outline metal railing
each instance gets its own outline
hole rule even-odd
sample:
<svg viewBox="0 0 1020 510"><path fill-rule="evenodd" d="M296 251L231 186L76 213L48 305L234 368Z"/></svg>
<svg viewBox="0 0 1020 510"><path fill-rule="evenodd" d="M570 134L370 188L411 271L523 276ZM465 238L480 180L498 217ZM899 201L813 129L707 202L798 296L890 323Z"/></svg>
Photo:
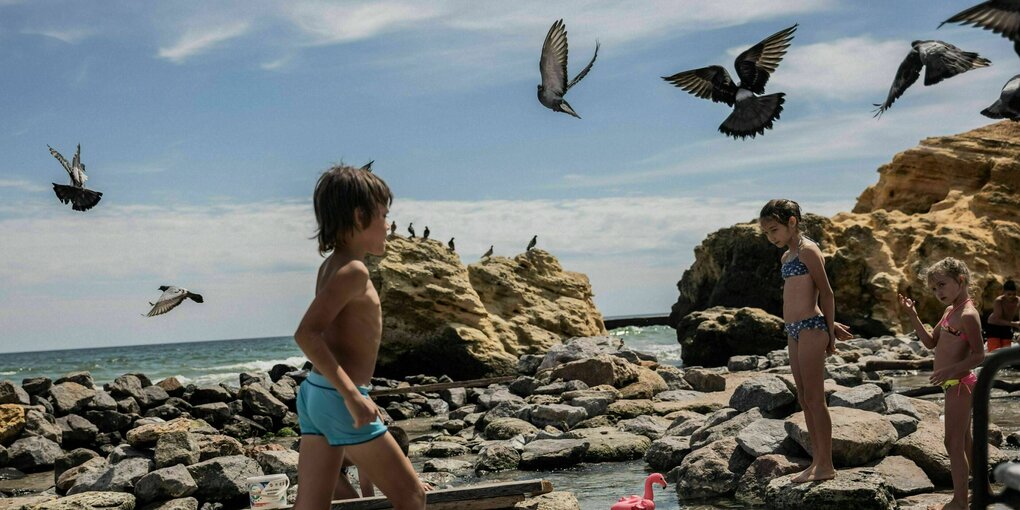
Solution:
<svg viewBox="0 0 1020 510"><path fill-rule="evenodd" d="M988 430L990 397L993 382L1000 369L1011 366L1020 365L1020 347L997 350L985 359L976 384L973 396L973 467L971 509L985 510L992 503L1000 503L1015 509L1020 509L1020 477L1015 476L1020 469L1020 463L1012 463L1008 465L1000 465L996 470L997 479L1006 484L1005 490L997 494L989 488L989 459L988 454L989 434Z"/></svg>

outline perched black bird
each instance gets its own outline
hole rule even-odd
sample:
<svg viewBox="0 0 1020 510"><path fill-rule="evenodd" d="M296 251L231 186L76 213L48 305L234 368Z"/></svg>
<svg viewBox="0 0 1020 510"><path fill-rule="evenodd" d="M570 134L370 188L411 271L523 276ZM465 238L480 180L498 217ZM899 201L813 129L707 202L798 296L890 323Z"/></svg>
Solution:
<svg viewBox="0 0 1020 510"><path fill-rule="evenodd" d="M585 68L567 83L568 49L567 34L562 19L553 23L544 41L540 61L541 84L538 85L538 98L541 104L555 111L566 113L575 117L581 118L563 98L567 91L585 77L596 60L600 44L596 41L595 52L592 59Z"/></svg>
<svg viewBox="0 0 1020 510"><path fill-rule="evenodd" d="M940 24L939 27L946 23L959 23L965 25L972 25L999 34L1013 42L1015 52L1020 56L1020 0L989 0L964 10L956 14Z"/></svg>
<svg viewBox="0 0 1020 510"><path fill-rule="evenodd" d="M395 221L394 220L391 224L390 229L390 235L395 235L395 232L397 228L397 225Z"/></svg>
<svg viewBox="0 0 1020 510"><path fill-rule="evenodd" d="M430 231L428 226L426 226L423 233L423 239L428 239L430 234Z"/></svg>
<svg viewBox="0 0 1020 510"><path fill-rule="evenodd" d="M102 196L102 192L85 189L85 183L88 179L85 169L85 165L80 162L80 145L79 143L71 164L58 152L51 147L47 146L51 154L58 160L69 175L72 185L62 185L53 183L54 192L60 201L65 204L72 203L72 210L83 211L91 209L99 202Z"/></svg>
<svg viewBox="0 0 1020 510"><path fill-rule="evenodd" d="M493 253L493 245L490 245L490 247L482 256L483 259L491 257Z"/></svg>
<svg viewBox="0 0 1020 510"><path fill-rule="evenodd" d="M374 160L372 160L367 163L361 167L361 170L366 170L364 171L372 172L372 165L374 162Z"/></svg>
<svg viewBox="0 0 1020 510"><path fill-rule="evenodd" d="M786 94L781 92L767 95L763 95L767 81L776 70L791 43L797 24L770 36L737 56L734 64L741 83L735 84L724 67L716 65L681 72L663 79L698 97L724 103L733 107L733 111L719 127L719 131L735 138L753 137L771 128L782 112Z"/></svg>
<svg viewBox="0 0 1020 510"><path fill-rule="evenodd" d="M455 247L454 240L456 238L451 237L451 238L448 242L448 247L450 251L455 251Z"/></svg>
<svg viewBox="0 0 1020 510"><path fill-rule="evenodd" d="M168 312L179 305L187 298L189 298L198 303L203 303L204 299L201 295L190 292L187 289L164 285L159 287L159 290L164 292L155 303L150 303L153 307L146 316L150 317L163 314Z"/></svg>
<svg viewBox="0 0 1020 510"><path fill-rule="evenodd" d="M922 67L926 68L924 85L929 86L970 70L988 66L992 62L972 52L966 52L951 44L936 40L925 40L911 42L912 48L898 68L895 78L885 102L881 104L876 104L875 117L879 117L918 79Z"/></svg>
<svg viewBox="0 0 1020 510"><path fill-rule="evenodd" d="M415 236L415 232L413 228L413 222L412 222L409 224L408 231L410 235L409 238L414 238Z"/></svg>
<svg viewBox="0 0 1020 510"><path fill-rule="evenodd" d="M1016 75L1009 80L1002 89L1000 96L992 105L981 111L981 114L992 119L998 119L1007 118L1014 121L1020 121L1020 75Z"/></svg>
<svg viewBox="0 0 1020 510"><path fill-rule="evenodd" d="M526 249L526 251L530 251L531 250L536 246L537 242L537 235L535 235L531 240L528 245Z"/></svg>

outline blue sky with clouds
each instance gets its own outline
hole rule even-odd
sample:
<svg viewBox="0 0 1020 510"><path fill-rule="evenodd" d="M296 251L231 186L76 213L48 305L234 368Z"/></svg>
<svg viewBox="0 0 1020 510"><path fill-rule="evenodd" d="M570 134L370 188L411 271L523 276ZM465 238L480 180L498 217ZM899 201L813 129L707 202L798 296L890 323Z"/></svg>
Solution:
<svg viewBox="0 0 1020 510"><path fill-rule="evenodd" d="M876 167L925 137L956 133L988 123L979 113L1019 69L1009 42L986 31L958 26L935 27L966 4L944 1L853 2L836 0L617 2L321 2L67 2L0 0L0 282L0 352L282 335L291 334L309 300L316 264L310 196L317 175L335 161L362 164L370 159L398 196L391 215L401 224L429 225L435 238L456 237L461 256L470 263L492 243L500 255L518 254L533 234L569 269L588 273L604 315L665 312L676 299L675 283L693 260L693 249L710 231L752 218L764 201L780 196L798 199L808 211L830 214L851 208L857 195L877 178ZM729 110L676 89L659 78L686 69L731 62L740 51L792 23L801 24L789 52L769 83L768 92L787 92L786 108L773 130L752 141L733 141L715 131ZM912 39L940 38L993 59L993 65L928 88L916 83L880 121L870 117L871 104L882 102ZM568 28L572 75L590 59L596 40L603 44L592 72L566 96L583 120L546 110L536 101L539 50L550 24L561 17ZM68 178L46 149L48 143L70 157L79 142L92 187L105 195L97 208L82 214L58 203L49 184ZM186 304L165 317L140 319L164 282L184 285L207 296L205 305Z"/></svg>

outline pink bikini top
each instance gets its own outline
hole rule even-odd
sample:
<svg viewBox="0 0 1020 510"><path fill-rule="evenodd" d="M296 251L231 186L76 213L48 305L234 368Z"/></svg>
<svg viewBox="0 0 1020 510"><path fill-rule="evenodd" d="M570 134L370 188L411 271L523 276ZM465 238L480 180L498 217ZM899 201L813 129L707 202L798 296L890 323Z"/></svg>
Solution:
<svg viewBox="0 0 1020 510"><path fill-rule="evenodd" d="M966 333L951 327L949 324L949 319L956 308L951 306L946 311L942 319L939 324L941 328L958 337L963 341L967 341ZM964 308L966 304L972 302L969 298L961 304L960 309Z"/></svg>

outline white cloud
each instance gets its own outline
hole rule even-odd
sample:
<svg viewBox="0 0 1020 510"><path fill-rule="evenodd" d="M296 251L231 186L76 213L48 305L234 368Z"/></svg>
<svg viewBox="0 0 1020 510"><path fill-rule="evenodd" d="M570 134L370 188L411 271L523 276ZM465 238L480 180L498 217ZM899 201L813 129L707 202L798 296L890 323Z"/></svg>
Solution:
<svg viewBox="0 0 1020 510"><path fill-rule="evenodd" d="M32 192L42 192L47 190L47 188L39 185L31 181L23 179L0 179L0 188L9 188Z"/></svg>
<svg viewBox="0 0 1020 510"><path fill-rule="evenodd" d="M278 70L282 68L291 62L292 58L290 56L286 56L260 64L260 68L264 70L271 71Z"/></svg>
<svg viewBox="0 0 1020 510"><path fill-rule="evenodd" d="M55 29L27 29L22 31L23 34L35 35L39 35L56 39L69 44L74 44L94 34L93 30L81 28L75 29L65 29L61 30Z"/></svg>
<svg viewBox="0 0 1020 510"><path fill-rule="evenodd" d="M172 46L162 47L158 50L158 56L179 64L182 63L190 57L209 50L216 45L225 41L239 37L247 33L252 25L246 21L238 21L227 24L199 29L188 29Z"/></svg>
<svg viewBox="0 0 1020 510"><path fill-rule="evenodd" d="M888 91L899 65L910 49L910 42L906 40L878 40L870 36L840 38L835 40L799 46L795 39L786 56L767 86L770 91L783 91L791 95L816 96L827 100L850 101L864 97L884 99L884 93Z"/></svg>
<svg viewBox="0 0 1020 510"><path fill-rule="evenodd" d="M434 17L439 13L438 6L419 3L390 1L384 2L351 2L335 3L316 1L290 2L282 6L282 12L308 39L307 44L320 45L355 41L368 38L411 25L417 22Z"/></svg>

